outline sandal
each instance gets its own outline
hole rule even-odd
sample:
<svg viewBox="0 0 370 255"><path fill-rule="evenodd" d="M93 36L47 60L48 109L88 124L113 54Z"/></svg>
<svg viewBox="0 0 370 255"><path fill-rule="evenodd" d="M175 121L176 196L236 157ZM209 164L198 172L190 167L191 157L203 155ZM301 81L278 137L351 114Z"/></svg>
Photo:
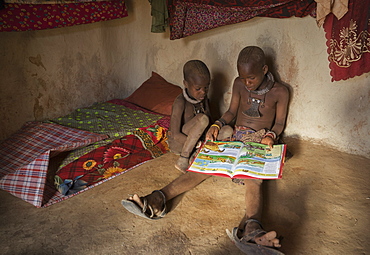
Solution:
<svg viewBox="0 0 370 255"><path fill-rule="evenodd" d="M277 248L261 245L260 245L254 242L255 238L263 235L267 233L266 231L262 229L262 226L260 222L254 219L250 219L246 221L245 225L249 223L250 222L257 222L261 227L261 229L257 229L240 238L238 236L239 227L235 227L231 232L227 229L226 228L226 232L229 237L234 244L243 252L249 255L259 255L263 254L270 255L283 255L285 254L281 252L276 249Z"/></svg>
<svg viewBox="0 0 370 255"><path fill-rule="evenodd" d="M142 209L135 201L127 199L121 201L122 205L130 212L141 217L152 220L157 220L163 218L167 213L166 200L165 196L163 192L159 190L152 191L152 195L154 192L158 192L162 195L163 199L163 208L162 210L158 215L154 214L154 211L152 206L148 204L147 199L144 197L141 198L144 205Z"/></svg>

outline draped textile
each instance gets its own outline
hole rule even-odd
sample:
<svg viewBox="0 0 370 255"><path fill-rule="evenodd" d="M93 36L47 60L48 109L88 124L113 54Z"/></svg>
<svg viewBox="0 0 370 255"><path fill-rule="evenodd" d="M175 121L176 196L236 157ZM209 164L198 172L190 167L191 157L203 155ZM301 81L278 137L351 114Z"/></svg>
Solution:
<svg viewBox="0 0 370 255"><path fill-rule="evenodd" d="M113 100L107 102L97 103L89 107L84 108L80 108L68 115L50 120L48 122L53 123L94 133L107 135L107 138L102 141L96 142L82 148L74 150L67 158L63 160L61 167L71 162L89 152L97 148L112 142L119 137L122 137L133 133L139 127L147 126L162 118L164 116L148 111L146 111L127 102L118 99L119 104L115 104Z"/></svg>
<svg viewBox="0 0 370 255"><path fill-rule="evenodd" d="M65 195L70 195L80 191L80 187L70 187L68 184L73 180L80 180L82 185L82 189L95 184L100 181L103 181L118 174L123 173L147 161L161 156L169 151L168 146L166 142L167 138L167 128L161 127L156 123L150 126L141 128L135 131L132 135L128 135L121 138L115 139L112 143L99 147L92 151L80 157L57 171L55 179L59 192Z"/></svg>
<svg viewBox="0 0 370 255"><path fill-rule="evenodd" d="M323 24L327 15L330 13L332 13L338 18L336 19L340 19L347 13L348 9L348 1L350 0L315 0L317 4L316 13L316 18L318 26L321 27Z"/></svg>
<svg viewBox="0 0 370 255"><path fill-rule="evenodd" d="M153 33L161 33L165 32L165 30L168 24L168 12L166 0L149 0L151 7L152 24L151 31Z"/></svg>
<svg viewBox="0 0 370 255"><path fill-rule="evenodd" d="M5 4L5 8L0 11L0 32L22 31L39 30L65 27L98 22L121 18L128 16L124 0L115 0L113 1L101 1L59 4L23 4L13 3Z"/></svg>
<svg viewBox="0 0 370 255"><path fill-rule="evenodd" d="M4 2L9 4L13 3L24 4L61 4L78 3L90 2L109 1L113 1L111 0L4 0Z"/></svg>
<svg viewBox="0 0 370 255"><path fill-rule="evenodd" d="M47 182L49 161L53 153L72 150L101 140L108 137L103 134L95 134L87 131L79 130L50 123L29 122L25 125L17 132L1 143L0 150L0 188L36 206L41 206L43 199L45 190L48 186Z"/></svg>
<svg viewBox="0 0 370 255"><path fill-rule="evenodd" d="M339 20L333 13L329 14L326 19L323 26L326 34L329 65L331 71L330 73L332 77L331 81L345 80L352 77L359 76L364 73L370 72L370 39L369 35L370 13L370 1L350 0L348 6L348 12Z"/></svg>
<svg viewBox="0 0 370 255"><path fill-rule="evenodd" d="M222 26L233 24L245 21L257 16L263 17L286 18L294 16L299 17L303 17L309 15L315 15L316 2L313 0L168 0L168 8L170 15L170 39L172 40L181 38Z"/></svg>

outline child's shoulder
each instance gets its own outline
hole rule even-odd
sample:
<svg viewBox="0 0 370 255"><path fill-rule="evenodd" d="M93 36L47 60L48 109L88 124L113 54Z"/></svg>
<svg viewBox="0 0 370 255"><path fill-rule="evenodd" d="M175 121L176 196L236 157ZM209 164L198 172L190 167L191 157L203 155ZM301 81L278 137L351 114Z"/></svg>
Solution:
<svg viewBox="0 0 370 255"><path fill-rule="evenodd" d="M284 84L279 82L275 82L274 86L272 87L282 91L287 91L287 92L289 91L288 86Z"/></svg>
<svg viewBox="0 0 370 255"><path fill-rule="evenodd" d="M181 93L176 97L175 101L186 101L185 97L184 97L183 93Z"/></svg>
<svg viewBox="0 0 370 255"><path fill-rule="evenodd" d="M241 79L238 77L237 76L234 80L233 84L233 88L239 90L243 88L243 90L245 86Z"/></svg>
<svg viewBox="0 0 370 255"><path fill-rule="evenodd" d="M175 105L185 104L186 100L183 94L181 92L175 99L173 103Z"/></svg>
<svg viewBox="0 0 370 255"><path fill-rule="evenodd" d="M271 90L272 93L280 97L285 96L289 96L289 90L287 86L281 83L277 82L275 82L273 88Z"/></svg>

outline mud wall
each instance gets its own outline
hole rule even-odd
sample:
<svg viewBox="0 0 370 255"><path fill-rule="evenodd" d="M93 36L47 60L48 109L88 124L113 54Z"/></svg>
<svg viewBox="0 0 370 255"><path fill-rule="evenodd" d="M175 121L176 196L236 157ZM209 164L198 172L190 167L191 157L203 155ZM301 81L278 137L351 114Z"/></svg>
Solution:
<svg viewBox="0 0 370 255"><path fill-rule="evenodd" d="M370 116L370 75L366 74L344 81L332 82L328 65L324 33L323 29L317 27L315 20L311 17L282 19L256 18L249 21L208 31L178 40L170 41L168 32L161 34L150 33L151 19L149 2L128 0L129 17L123 19L65 28L38 31L1 33L0 38L0 116L1 120L0 139L4 139L19 128L27 121L48 119L67 114L76 108L115 98L124 98L132 92L155 71L172 83L182 85L182 64L190 59L201 59L209 66L213 79L213 88L210 92L211 102L217 116L226 110L230 97L232 81L236 75L236 58L240 50L247 45L257 45L263 48L268 56L270 68L277 78L289 86L291 93L290 110L285 134L335 147L340 150L369 157L370 147L369 137L370 131L368 116Z"/></svg>

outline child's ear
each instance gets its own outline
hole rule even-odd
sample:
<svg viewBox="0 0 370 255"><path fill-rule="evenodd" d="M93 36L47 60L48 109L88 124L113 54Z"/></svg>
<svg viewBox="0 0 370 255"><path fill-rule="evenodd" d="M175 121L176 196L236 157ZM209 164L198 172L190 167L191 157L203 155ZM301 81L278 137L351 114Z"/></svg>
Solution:
<svg viewBox="0 0 370 255"><path fill-rule="evenodd" d="M268 70L268 66L266 65L263 66L263 71L265 75L267 74Z"/></svg>
<svg viewBox="0 0 370 255"><path fill-rule="evenodd" d="M185 80L183 80L184 87L187 88L188 88L188 82Z"/></svg>

